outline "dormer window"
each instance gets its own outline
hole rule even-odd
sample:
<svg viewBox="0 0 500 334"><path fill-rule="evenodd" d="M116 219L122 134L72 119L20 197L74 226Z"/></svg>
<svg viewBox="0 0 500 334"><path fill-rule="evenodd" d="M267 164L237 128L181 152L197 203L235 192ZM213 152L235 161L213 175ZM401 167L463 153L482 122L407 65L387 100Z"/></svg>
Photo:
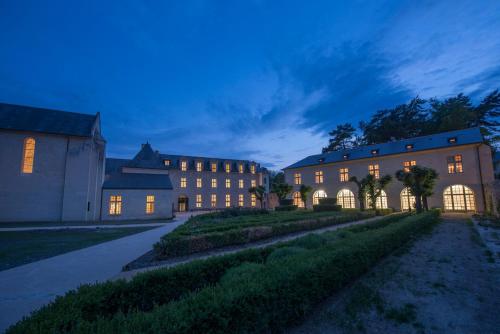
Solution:
<svg viewBox="0 0 500 334"><path fill-rule="evenodd" d="M414 146L413 144L406 144L406 150L411 150L415 147Z"/></svg>
<svg viewBox="0 0 500 334"><path fill-rule="evenodd" d="M187 171L187 161L181 161L181 171Z"/></svg>
<svg viewBox="0 0 500 334"><path fill-rule="evenodd" d="M225 169L226 173L230 173L231 171L231 167L230 163L226 163L225 165Z"/></svg>
<svg viewBox="0 0 500 334"><path fill-rule="evenodd" d="M169 159L165 160L164 161L164 165L166 166L170 166L171 164L171 160L167 160Z"/></svg>
<svg viewBox="0 0 500 334"><path fill-rule="evenodd" d="M379 149L372 149L371 152L372 155L378 155L379 153Z"/></svg>
<svg viewBox="0 0 500 334"><path fill-rule="evenodd" d="M323 163L324 162L324 158L319 158L318 161L319 163Z"/></svg>
<svg viewBox="0 0 500 334"><path fill-rule="evenodd" d="M455 144L457 142L457 138L455 137L452 137L448 138L448 143L451 144Z"/></svg>
<svg viewBox="0 0 500 334"><path fill-rule="evenodd" d="M344 154L343 157L344 160L347 160L349 158L349 154Z"/></svg>
<svg viewBox="0 0 500 334"><path fill-rule="evenodd" d="M201 172L203 170L203 166L202 162L198 161L197 163L196 161L196 170L197 172Z"/></svg>

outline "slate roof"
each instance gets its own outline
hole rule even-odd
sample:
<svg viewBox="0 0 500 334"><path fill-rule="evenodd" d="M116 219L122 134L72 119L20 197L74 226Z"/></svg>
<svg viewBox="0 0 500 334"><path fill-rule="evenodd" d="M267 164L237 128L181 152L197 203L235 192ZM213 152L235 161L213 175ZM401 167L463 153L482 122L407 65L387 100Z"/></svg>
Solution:
<svg viewBox="0 0 500 334"><path fill-rule="evenodd" d="M165 174L150 174L128 173L124 173L116 172L107 175L103 185L103 189L149 189L168 190L173 189L169 176Z"/></svg>
<svg viewBox="0 0 500 334"><path fill-rule="evenodd" d="M33 107L2 103L0 103L0 129L39 132L53 134L86 137L91 137L93 128L97 118L98 114L93 115Z"/></svg>
<svg viewBox="0 0 500 334"><path fill-rule="evenodd" d="M309 156L283 169L289 169L322 164L362 159L404 153L414 152L476 143L480 143L484 141L480 131L479 127L440 133L432 135L410 138L396 141L364 146L346 150L342 150L321 154ZM455 143L450 143L449 138L455 138ZM407 145L412 145L412 148L408 150ZM371 153L376 150L376 154Z"/></svg>
<svg viewBox="0 0 500 334"><path fill-rule="evenodd" d="M149 143L147 143L142 145L141 149L132 160L131 160L124 166L134 168L157 169L169 169L165 165L158 151L154 151Z"/></svg>
<svg viewBox="0 0 500 334"><path fill-rule="evenodd" d="M130 159L109 158L106 158L105 173L106 174L110 174L116 172L120 172L122 167L126 165L126 164L130 162Z"/></svg>
<svg viewBox="0 0 500 334"><path fill-rule="evenodd" d="M203 167L205 171L210 171L211 169L210 163L217 163L219 171L225 170L225 163L230 163L232 172L238 172L238 164L244 164L244 172L250 173L250 165L253 164L256 166L256 173L265 171L265 168L262 167L257 163L253 161L245 160L232 159L216 158L196 156L177 155L167 154L160 154L160 156L162 163L166 160L170 160L171 164L168 168L179 169L180 167L180 162L184 160L188 162L188 170L194 170L196 162L202 161Z"/></svg>

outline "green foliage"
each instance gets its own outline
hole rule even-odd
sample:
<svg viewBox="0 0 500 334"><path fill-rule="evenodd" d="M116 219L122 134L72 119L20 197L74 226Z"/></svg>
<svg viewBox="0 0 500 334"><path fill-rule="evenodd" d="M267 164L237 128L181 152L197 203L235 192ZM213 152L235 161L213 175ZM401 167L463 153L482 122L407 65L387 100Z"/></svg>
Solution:
<svg viewBox="0 0 500 334"><path fill-rule="evenodd" d="M339 205L333 204L316 204L318 205L313 205L313 210L316 212L320 212L337 211L341 211L342 209L343 208Z"/></svg>
<svg viewBox="0 0 500 334"><path fill-rule="evenodd" d="M275 207L275 211L292 211L297 210L297 206L292 204L288 204L286 205L282 205Z"/></svg>
<svg viewBox="0 0 500 334"><path fill-rule="evenodd" d="M313 187L302 184L301 185L299 190L301 198L301 199L303 202L306 208L307 208L307 201L308 195L312 190L312 188Z"/></svg>
<svg viewBox="0 0 500 334"><path fill-rule="evenodd" d="M293 199L283 199L281 200L280 201L280 205L293 205Z"/></svg>
<svg viewBox="0 0 500 334"><path fill-rule="evenodd" d="M281 332L288 326L296 323L318 303L339 290L367 271L382 258L404 244L414 236L426 230L438 221L438 212L410 216L372 229L350 230L356 236L339 239L337 231L323 234L320 242L308 240L308 249L300 246L304 238L265 248L246 251L143 274L129 282L121 281L104 283L83 287L59 298L8 330L8 334L19 333L215 333ZM403 310L395 313L395 318L410 313ZM282 247L289 248L280 255L274 251ZM393 220L392 215L382 220Z"/></svg>
<svg viewBox="0 0 500 334"><path fill-rule="evenodd" d="M271 186L271 192L275 193L280 201L284 200L291 192L294 188L292 186L286 183L273 183Z"/></svg>
<svg viewBox="0 0 500 334"><path fill-rule="evenodd" d="M259 186L249 188L249 193L254 194L257 200L259 200L260 206L260 208L263 208L263 201L266 190L264 186L259 185Z"/></svg>
<svg viewBox="0 0 500 334"><path fill-rule="evenodd" d="M319 200L319 204L326 204L333 205L337 204L337 198L333 197L328 197L326 198L320 198Z"/></svg>
<svg viewBox="0 0 500 334"><path fill-rule="evenodd" d="M269 263L269 262L278 261L289 258L298 254L302 253L307 250L306 249L301 247L295 246L292 246L288 247L284 247L278 248L271 253L267 258L266 262Z"/></svg>
<svg viewBox="0 0 500 334"><path fill-rule="evenodd" d="M347 124L343 124L337 125L336 129L331 131L329 134L330 137L328 146L322 149L322 153L325 153L353 147L355 140L354 140L356 129L349 123L345 123Z"/></svg>
<svg viewBox="0 0 500 334"><path fill-rule="evenodd" d="M405 187L409 188L413 196L415 196L416 206L417 212L421 212L424 208L428 211L427 200L428 196L432 195L435 184L438 177L438 173L434 169L425 167L417 166L411 166L409 172L402 170L396 171L396 178L403 183ZM423 206L422 200L424 200L424 204Z"/></svg>

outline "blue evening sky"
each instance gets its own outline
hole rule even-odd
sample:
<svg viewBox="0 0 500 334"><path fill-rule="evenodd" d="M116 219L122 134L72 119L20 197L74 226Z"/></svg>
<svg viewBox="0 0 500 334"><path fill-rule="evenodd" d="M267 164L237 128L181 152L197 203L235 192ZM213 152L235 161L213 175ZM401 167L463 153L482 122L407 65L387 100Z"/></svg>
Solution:
<svg viewBox="0 0 500 334"><path fill-rule="evenodd" d="M104 135L108 142L108 157L132 157L143 142L149 141L160 152L169 153L252 159L274 169L281 168L307 155L318 153L327 141L327 132L341 122L357 123L379 109L405 102L418 94L422 97L444 97L463 92L479 99L493 89L500 87L500 0L403 1L262 1L158 1L50 0L46 1L0 0L0 101L89 113L101 112Z"/></svg>

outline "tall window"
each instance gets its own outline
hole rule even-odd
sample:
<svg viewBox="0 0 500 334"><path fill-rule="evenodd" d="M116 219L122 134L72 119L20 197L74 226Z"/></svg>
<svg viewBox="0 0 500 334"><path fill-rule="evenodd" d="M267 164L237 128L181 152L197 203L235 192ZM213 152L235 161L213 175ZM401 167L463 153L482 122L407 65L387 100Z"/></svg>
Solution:
<svg viewBox="0 0 500 334"><path fill-rule="evenodd" d="M401 192L400 196L401 198L401 207L402 211L410 211L415 208L416 199L409 188L404 188Z"/></svg>
<svg viewBox="0 0 500 334"><path fill-rule="evenodd" d="M244 205L244 196L243 194L239 194L238 197L238 205L239 207L243 207Z"/></svg>
<svg viewBox="0 0 500 334"><path fill-rule="evenodd" d="M349 180L349 169L347 168L340 168L339 173L340 177L340 181L343 182L348 182Z"/></svg>
<svg viewBox="0 0 500 334"><path fill-rule="evenodd" d="M217 179L213 178L211 180L211 187L213 188L217 188Z"/></svg>
<svg viewBox="0 0 500 334"><path fill-rule="evenodd" d="M256 180L251 180L251 187L256 187L257 185L257 184Z"/></svg>
<svg viewBox="0 0 500 334"><path fill-rule="evenodd" d="M217 172L217 163L211 163L211 171L213 172Z"/></svg>
<svg viewBox="0 0 500 334"><path fill-rule="evenodd" d="M448 211L475 211L475 203L474 192L469 187L462 185L453 185L445 188L443 195L444 205L444 209Z"/></svg>
<svg viewBox="0 0 500 334"><path fill-rule="evenodd" d="M346 209L347 208L355 208L355 199L354 195L351 190L347 189L341 189L337 194L337 203L342 206L342 208Z"/></svg>
<svg viewBox="0 0 500 334"><path fill-rule="evenodd" d="M155 196L153 195L147 195L146 198L146 214L150 214L154 213L155 207Z"/></svg>
<svg viewBox="0 0 500 334"><path fill-rule="evenodd" d="M230 163L226 163L225 165L225 169L226 173L230 173L231 171L231 167Z"/></svg>
<svg viewBox="0 0 500 334"><path fill-rule="evenodd" d="M231 186L231 180L230 179L226 179L225 182L225 186L226 188L230 188Z"/></svg>
<svg viewBox="0 0 500 334"><path fill-rule="evenodd" d="M226 207L230 207L231 205L231 198L230 194L226 194L225 197L225 205Z"/></svg>
<svg viewBox="0 0 500 334"><path fill-rule="evenodd" d="M314 191L313 198L313 205L315 205L319 204L319 200L322 198L326 198L327 196L326 192L323 190L319 190L315 192Z"/></svg>
<svg viewBox="0 0 500 334"><path fill-rule="evenodd" d="M120 195L112 195L110 196L109 205L109 214L112 215L119 215L121 214L122 206L122 196Z"/></svg>
<svg viewBox="0 0 500 334"><path fill-rule="evenodd" d="M185 177L181 177L180 182L180 187L182 188L186 188L187 186L187 178Z"/></svg>
<svg viewBox="0 0 500 334"><path fill-rule="evenodd" d="M297 186L298 185L302 184L301 175L301 173L295 173L294 176L294 182Z"/></svg>
<svg viewBox="0 0 500 334"><path fill-rule="evenodd" d="M252 174L255 174L256 170L256 166L252 164L251 166L250 164L250 170Z"/></svg>
<svg viewBox="0 0 500 334"><path fill-rule="evenodd" d="M416 165L416 161L415 160L411 160L409 161L404 161L403 164L403 170L406 172L410 172L410 169L411 167Z"/></svg>
<svg viewBox="0 0 500 334"><path fill-rule="evenodd" d="M256 196L255 194L251 194L251 207L255 207L256 205Z"/></svg>
<svg viewBox="0 0 500 334"><path fill-rule="evenodd" d="M211 194L211 207L214 208L217 206L217 195L215 194Z"/></svg>
<svg viewBox="0 0 500 334"><path fill-rule="evenodd" d="M239 164L238 167L238 169L239 173L243 173L244 172L244 168L243 164Z"/></svg>
<svg viewBox="0 0 500 334"><path fill-rule="evenodd" d="M305 207L304 202L303 202L299 191L293 193L293 204L300 208L304 208Z"/></svg>
<svg viewBox="0 0 500 334"><path fill-rule="evenodd" d="M187 171L187 161L181 161L181 171Z"/></svg>
<svg viewBox="0 0 500 334"><path fill-rule="evenodd" d="M462 173L463 171L462 159L462 155L455 155L447 158L448 164L448 173L451 174L458 173Z"/></svg>
<svg viewBox="0 0 500 334"><path fill-rule="evenodd" d="M238 183L238 187L241 189L245 188L244 187L244 181L243 179L239 179Z"/></svg>
<svg viewBox="0 0 500 334"><path fill-rule="evenodd" d="M24 142L23 159L22 168L22 172L28 174L33 172L34 159L35 151L35 139L30 137L31 138L26 138Z"/></svg>
<svg viewBox="0 0 500 334"><path fill-rule="evenodd" d="M197 208L201 208L202 206L202 196L201 194L197 194L196 197L196 206Z"/></svg>
<svg viewBox="0 0 500 334"><path fill-rule="evenodd" d="M196 161L196 170L197 172L201 172L203 168L203 166L202 162L198 161L197 163Z"/></svg>
<svg viewBox="0 0 500 334"><path fill-rule="evenodd" d="M316 171L315 174L315 183L319 184L323 183L323 171Z"/></svg>
<svg viewBox="0 0 500 334"><path fill-rule="evenodd" d="M197 178L196 182L197 188L202 188L202 180L201 178Z"/></svg>
<svg viewBox="0 0 500 334"><path fill-rule="evenodd" d="M381 193L379 197L377 197L376 202L375 204L377 209L387 209L388 207L387 196L384 190L381 190ZM367 193L365 197L366 201L366 207L371 207L371 199L369 195Z"/></svg>
<svg viewBox="0 0 500 334"><path fill-rule="evenodd" d="M369 174L374 176L376 180L380 178L379 165L377 164L371 164L368 166Z"/></svg>

